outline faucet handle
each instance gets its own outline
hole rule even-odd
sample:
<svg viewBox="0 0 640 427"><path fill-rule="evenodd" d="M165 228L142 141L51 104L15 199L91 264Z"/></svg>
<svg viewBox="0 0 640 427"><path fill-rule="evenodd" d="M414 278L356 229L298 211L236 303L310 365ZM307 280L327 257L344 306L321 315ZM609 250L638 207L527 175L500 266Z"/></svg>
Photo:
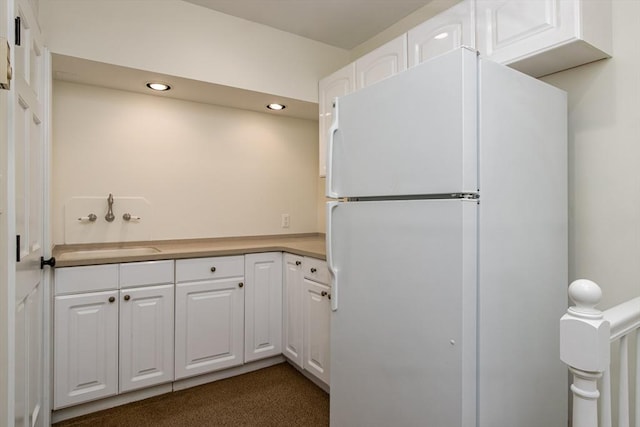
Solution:
<svg viewBox="0 0 640 427"><path fill-rule="evenodd" d="M123 213L123 219L126 221L137 221L141 220L141 217L137 216L133 216L129 213L125 213L124 215Z"/></svg>
<svg viewBox="0 0 640 427"><path fill-rule="evenodd" d="M97 216L95 214L91 213L87 216L80 217L79 216L78 221L84 222L88 221L89 222L94 222L97 220Z"/></svg>

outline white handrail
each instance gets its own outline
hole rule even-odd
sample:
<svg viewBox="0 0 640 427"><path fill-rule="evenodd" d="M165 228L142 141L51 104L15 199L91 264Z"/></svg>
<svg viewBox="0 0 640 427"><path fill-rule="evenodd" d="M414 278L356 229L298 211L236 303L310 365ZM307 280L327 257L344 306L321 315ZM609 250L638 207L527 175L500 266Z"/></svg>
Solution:
<svg viewBox="0 0 640 427"><path fill-rule="evenodd" d="M581 279L573 282L569 288L569 295L574 304L560 320L560 352L561 360L568 365L574 379L571 389L573 396L573 427L611 427L611 403L610 364L611 344L616 341L620 341L620 375L618 379L618 427L631 427L629 384L629 338L635 334L638 341L636 357L635 400L635 427L640 427L640 296L602 312L595 308L602 298L602 290L592 281ZM602 396L601 400L600 421L598 417L598 399ZM602 377L602 388L598 391L598 381Z"/></svg>

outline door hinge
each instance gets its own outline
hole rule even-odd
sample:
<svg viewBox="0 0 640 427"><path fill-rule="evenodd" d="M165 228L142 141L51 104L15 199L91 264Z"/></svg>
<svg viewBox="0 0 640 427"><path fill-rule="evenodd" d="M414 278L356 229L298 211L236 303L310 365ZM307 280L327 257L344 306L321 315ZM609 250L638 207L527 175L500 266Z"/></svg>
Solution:
<svg viewBox="0 0 640 427"><path fill-rule="evenodd" d="M21 260L21 237L20 235L16 235L16 262L20 262Z"/></svg>
<svg viewBox="0 0 640 427"><path fill-rule="evenodd" d="M21 43L21 19L19 16L15 18L15 45L20 47Z"/></svg>

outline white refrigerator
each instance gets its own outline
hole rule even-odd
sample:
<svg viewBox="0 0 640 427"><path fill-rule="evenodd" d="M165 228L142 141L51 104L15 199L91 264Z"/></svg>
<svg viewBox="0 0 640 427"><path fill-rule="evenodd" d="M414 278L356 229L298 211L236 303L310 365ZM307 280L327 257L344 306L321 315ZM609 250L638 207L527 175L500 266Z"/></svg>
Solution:
<svg viewBox="0 0 640 427"><path fill-rule="evenodd" d="M332 427L389 427L412 426L439 427L563 427L567 425L567 371L559 360L558 321L567 308L567 114L565 92L513 70L478 57L477 52L462 48L423 63L390 78L336 100L328 150L327 197L335 199L327 203L327 259L332 278L331 302L330 417Z"/></svg>

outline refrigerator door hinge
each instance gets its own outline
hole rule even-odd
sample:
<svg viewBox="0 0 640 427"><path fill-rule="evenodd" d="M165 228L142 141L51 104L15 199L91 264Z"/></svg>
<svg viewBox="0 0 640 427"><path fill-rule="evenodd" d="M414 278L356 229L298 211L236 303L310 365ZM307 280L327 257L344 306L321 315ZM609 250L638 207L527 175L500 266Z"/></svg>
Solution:
<svg viewBox="0 0 640 427"><path fill-rule="evenodd" d="M475 200L479 199L479 194L477 193L453 193L452 196L454 198L469 200Z"/></svg>

